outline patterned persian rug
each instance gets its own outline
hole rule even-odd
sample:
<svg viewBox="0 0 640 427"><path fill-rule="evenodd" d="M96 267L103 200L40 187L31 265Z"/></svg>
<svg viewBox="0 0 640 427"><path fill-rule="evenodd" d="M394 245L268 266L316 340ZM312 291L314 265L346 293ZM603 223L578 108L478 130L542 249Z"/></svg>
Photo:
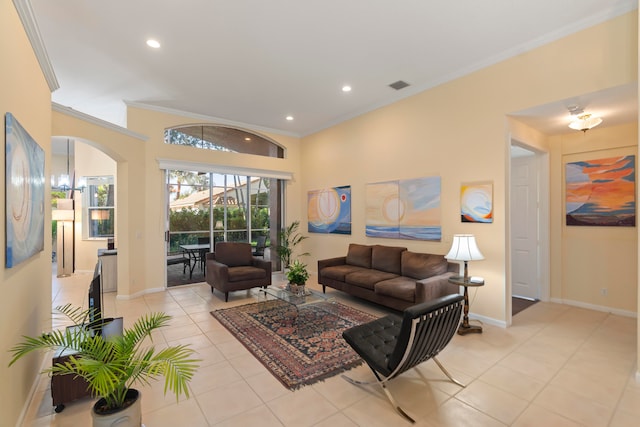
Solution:
<svg viewBox="0 0 640 427"><path fill-rule="evenodd" d="M295 306L279 300L271 300L211 312L212 316L219 320L284 386L291 390L320 381L361 364L362 360L346 343L341 335L344 330L356 325L375 319L377 317L338 303L323 302L306 306L297 310Z"/></svg>

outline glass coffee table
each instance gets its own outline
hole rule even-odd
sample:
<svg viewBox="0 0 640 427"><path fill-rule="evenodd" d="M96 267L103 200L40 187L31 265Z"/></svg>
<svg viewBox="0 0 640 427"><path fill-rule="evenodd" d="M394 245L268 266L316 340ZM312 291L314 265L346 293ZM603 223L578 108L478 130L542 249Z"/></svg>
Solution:
<svg viewBox="0 0 640 427"><path fill-rule="evenodd" d="M276 299L284 301L294 306L298 309L308 305L324 302L335 302L334 297L306 287L303 294L297 294L290 291L285 288L284 285L272 285L266 288L258 288L256 293L260 301L261 300L266 301L270 299Z"/></svg>
<svg viewBox="0 0 640 427"><path fill-rule="evenodd" d="M304 294L298 295L286 289L281 283L264 288L258 288L253 292L261 306L258 311L269 310L276 304L281 301L286 303L289 308L281 312L282 317L280 326L293 328L292 331L299 335L303 335L313 333L315 326L307 321L314 316L305 313L309 310L319 310L329 313L334 313L336 310L335 298L331 296L318 291L306 288Z"/></svg>

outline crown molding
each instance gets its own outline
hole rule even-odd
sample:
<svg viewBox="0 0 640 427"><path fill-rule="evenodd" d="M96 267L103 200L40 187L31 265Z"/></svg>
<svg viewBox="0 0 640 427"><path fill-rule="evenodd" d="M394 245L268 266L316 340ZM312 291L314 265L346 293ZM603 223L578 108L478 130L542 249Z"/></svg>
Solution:
<svg viewBox="0 0 640 427"><path fill-rule="evenodd" d="M226 119L194 113L187 112L181 110L147 104L139 102L124 100L125 104L132 107L169 114L181 116L195 120L209 122L215 124L224 125L245 130L269 133L274 133L280 135L301 138L300 134L295 133L272 128L264 127L246 123L238 122Z"/></svg>
<svg viewBox="0 0 640 427"><path fill-rule="evenodd" d="M46 80L50 91L53 92L60 87L48 55L43 41L29 0L13 0L14 6L21 21L24 29Z"/></svg>
<svg viewBox="0 0 640 427"><path fill-rule="evenodd" d="M64 114L71 116L78 119L121 134L144 141L148 141L148 137L112 123L78 111L66 106L53 102L52 103L52 110Z"/></svg>

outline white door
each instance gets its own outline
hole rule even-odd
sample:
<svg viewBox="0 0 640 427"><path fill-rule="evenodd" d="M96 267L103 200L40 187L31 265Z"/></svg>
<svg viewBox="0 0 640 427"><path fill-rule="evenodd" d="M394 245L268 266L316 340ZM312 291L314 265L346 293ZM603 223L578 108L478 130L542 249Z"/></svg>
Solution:
<svg viewBox="0 0 640 427"><path fill-rule="evenodd" d="M520 156L511 158L511 228L512 284L512 295L533 299L540 299L540 285L538 251L538 178L537 157L534 152Z"/></svg>

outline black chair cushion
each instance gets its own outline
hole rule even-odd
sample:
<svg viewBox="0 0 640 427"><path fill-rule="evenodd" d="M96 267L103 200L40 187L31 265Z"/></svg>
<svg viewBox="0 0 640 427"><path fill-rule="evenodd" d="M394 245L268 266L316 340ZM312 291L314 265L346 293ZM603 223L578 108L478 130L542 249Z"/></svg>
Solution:
<svg viewBox="0 0 640 427"><path fill-rule="evenodd" d="M390 374L389 363L389 359L393 352L396 345L397 337L399 334L402 322L402 317L395 315L389 315L364 324L356 326L344 331L342 335L345 340L372 368L386 376Z"/></svg>

